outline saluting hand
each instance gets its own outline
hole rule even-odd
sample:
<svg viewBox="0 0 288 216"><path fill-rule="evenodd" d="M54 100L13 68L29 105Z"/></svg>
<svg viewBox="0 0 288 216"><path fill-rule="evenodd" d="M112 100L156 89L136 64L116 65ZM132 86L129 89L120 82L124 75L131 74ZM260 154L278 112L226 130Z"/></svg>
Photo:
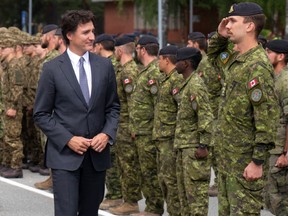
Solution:
<svg viewBox="0 0 288 216"><path fill-rule="evenodd" d="M229 19L230 18L223 18L218 26L218 33L223 37L228 38L228 29L226 27L227 23L228 25Z"/></svg>
<svg viewBox="0 0 288 216"><path fill-rule="evenodd" d="M98 152L102 152L105 148L109 140L109 136L107 134L103 133L100 133L94 137L93 138L91 144L92 149L93 149Z"/></svg>
<svg viewBox="0 0 288 216"><path fill-rule="evenodd" d="M69 141L67 145L71 149L75 152L81 155L86 152L89 147L90 147L91 143L91 139L87 139L83 137L77 136L73 136L70 141Z"/></svg>

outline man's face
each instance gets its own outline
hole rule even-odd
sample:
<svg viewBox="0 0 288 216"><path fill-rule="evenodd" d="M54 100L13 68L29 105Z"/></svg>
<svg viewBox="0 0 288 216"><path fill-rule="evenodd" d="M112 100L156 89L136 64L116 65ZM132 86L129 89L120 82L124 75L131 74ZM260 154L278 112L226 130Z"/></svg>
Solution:
<svg viewBox="0 0 288 216"><path fill-rule="evenodd" d="M142 49L145 49L138 44L136 47L137 58L141 63L142 55Z"/></svg>
<svg viewBox="0 0 288 216"><path fill-rule="evenodd" d="M160 71L161 71L165 72L166 64L166 60L167 62L166 58L164 58L161 54L158 58L158 62Z"/></svg>
<svg viewBox="0 0 288 216"><path fill-rule="evenodd" d="M227 19L229 20L226 26L226 28L228 32L229 39L235 44L242 42L247 34L247 28L251 23L252 22L244 23L244 17L240 16L232 16Z"/></svg>
<svg viewBox="0 0 288 216"><path fill-rule="evenodd" d="M44 49L48 47L49 43L49 42L47 38L47 34L43 34L41 37L41 47Z"/></svg>
<svg viewBox="0 0 288 216"><path fill-rule="evenodd" d="M41 44L38 44L34 45L36 55L41 55L44 51L44 49L43 49Z"/></svg>
<svg viewBox="0 0 288 216"><path fill-rule="evenodd" d="M32 55L33 51L34 53L35 47L35 46L31 44L32 45L25 45L23 49L24 54L28 55Z"/></svg>
<svg viewBox="0 0 288 216"><path fill-rule="evenodd" d="M270 62L273 66L274 67L276 66L279 61L279 54L276 53L272 51L267 48L266 47L266 52L270 61Z"/></svg>
<svg viewBox="0 0 288 216"><path fill-rule="evenodd" d="M69 32L67 33L67 37L69 40L70 41L69 48L77 54L79 55L83 55L85 52L90 51L93 49L93 43L95 39L94 30L94 26L92 21L89 22L84 24L78 24L78 26L75 32Z"/></svg>
<svg viewBox="0 0 288 216"><path fill-rule="evenodd" d="M121 57L121 52L122 52L120 47L119 46L115 46L115 52L114 50L115 57L117 61L120 61Z"/></svg>
<svg viewBox="0 0 288 216"><path fill-rule="evenodd" d="M175 66L177 66L175 68L179 74L182 74L185 70L186 69L185 65L185 61L183 60L179 61L177 61Z"/></svg>
<svg viewBox="0 0 288 216"><path fill-rule="evenodd" d="M10 53L11 54L14 50L14 48L10 47L4 47L6 48L2 48L2 56L0 56L4 59L6 59Z"/></svg>

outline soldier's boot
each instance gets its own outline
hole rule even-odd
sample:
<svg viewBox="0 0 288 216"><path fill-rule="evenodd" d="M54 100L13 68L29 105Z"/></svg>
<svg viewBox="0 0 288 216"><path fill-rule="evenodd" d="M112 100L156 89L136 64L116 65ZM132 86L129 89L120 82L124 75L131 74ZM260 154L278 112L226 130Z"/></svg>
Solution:
<svg viewBox="0 0 288 216"><path fill-rule="evenodd" d="M146 211L134 214L130 214L130 216L160 216L160 214L153 213L149 212L144 212Z"/></svg>
<svg viewBox="0 0 288 216"><path fill-rule="evenodd" d="M216 197L218 194L218 188L217 184L213 184L213 185L209 187L208 194L210 197Z"/></svg>
<svg viewBox="0 0 288 216"><path fill-rule="evenodd" d="M46 190L52 189L53 185L52 178L51 174L45 181L36 183L34 185L37 189Z"/></svg>
<svg viewBox="0 0 288 216"><path fill-rule="evenodd" d="M50 170L47 168L40 168L39 171L40 174L45 176L49 176L50 174Z"/></svg>
<svg viewBox="0 0 288 216"><path fill-rule="evenodd" d="M112 207L115 207L122 204L123 200L121 199L106 199L100 204L99 208L102 210L107 210Z"/></svg>
<svg viewBox="0 0 288 216"><path fill-rule="evenodd" d="M22 169L18 168L18 169L9 168L5 171L1 172L1 176L5 178L23 178L23 173Z"/></svg>
<svg viewBox="0 0 288 216"><path fill-rule="evenodd" d="M119 206L117 207L109 208L109 210L112 214L117 215L129 215L135 213L139 213L139 208L138 203L131 203L125 202L123 203Z"/></svg>
<svg viewBox="0 0 288 216"><path fill-rule="evenodd" d="M39 172L40 168L40 165L34 164L30 164L28 168L31 172L36 173L34 172Z"/></svg>
<svg viewBox="0 0 288 216"><path fill-rule="evenodd" d="M1 173L9 169L10 168L4 165L1 165L0 170L0 176L1 174Z"/></svg>

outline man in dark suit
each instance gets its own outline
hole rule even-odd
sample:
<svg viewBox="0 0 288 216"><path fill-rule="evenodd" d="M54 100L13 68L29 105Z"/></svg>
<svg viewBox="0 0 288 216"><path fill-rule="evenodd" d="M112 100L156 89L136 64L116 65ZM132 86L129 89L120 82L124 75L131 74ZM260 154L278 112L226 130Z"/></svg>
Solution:
<svg viewBox="0 0 288 216"><path fill-rule="evenodd" d="M47 136L45 158L47 166L52 169L55 212L55 216L98 216L98 209L104 195L104 186L106 169L110 167L109 143L113 143L116 132L120 107L117 92L115 74L110 60L95 55L89 52L93 47L94 35L94 17L91 11L77 10L79 11L67 11L62 20L62 32L68 48L65 53L44 64L36 96L34 111L34 119L36 123Z"/></svg>

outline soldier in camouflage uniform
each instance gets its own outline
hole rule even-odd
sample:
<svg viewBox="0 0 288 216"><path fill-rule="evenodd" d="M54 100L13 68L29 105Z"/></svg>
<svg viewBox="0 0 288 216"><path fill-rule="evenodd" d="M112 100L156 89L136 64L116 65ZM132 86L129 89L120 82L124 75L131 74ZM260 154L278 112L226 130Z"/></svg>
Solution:
<svg viewBox="0 0 288 216"><path fill-rule="evenodd" d="M274 214L278 216L284 216L288 215L288 166L288 160L287 156L288 144L288 136L287 132L288 120L288 70L287 66L288 60L288 42L285 40L274 40L266 43L266 50L268 57L270 61L273 66L275 74L275 90L279 100L281 109L280 116L280 121L277 127L276 147L270 151L268 182L266 186L264 199L267 208Z"/></svg>
<svg viewBox="0 0 288 216"><path fill-rule="evenodd" d="M183 77L177 73L175 68L177 47L171 45L163 48L159 51L158 60L160 71L164 73L163 79L159 81L159 90L154 113L153 138L155 142L157 150L157 155L158 177L164 198L167 204L167 210L170 216L177 216L181 215L180 208L180 203L178 195L176 172L176 153L173 146L176 123L177 107L177 101L179 98L179 87L183 81Z"/></svg>
<svg viewBox="0 0 288 216"><path fill-rule="evenodd" d="M7 63L4 69L4 73L1 79L3 110L1 117L4 127L4 138L3 138L6 155L6 163L8 166L6 170L2 170L1 175L6 178L22 178L23 176L22 168L23 150L23 145L21 139L21 131L22 127L21 123L22 119L22 105L23 83L23 73L21 67L20 61L16 56L16 47L21 43L15 35L8 31L5 36L5 46L2 51L3 57Z"/></svg>
<svg viewBox="0 0 288 216"><path fill-rule="evenodd" d="M137 156L137 151L135 143L132 140L129 128L129 113L131 109L131 96L138 74L137 66L132 56L135 49L135 44L133 39L126 36L121 37L116 39L115 48L115 58L119 61L121 66L116 73L117 85L117 89L121 107L120 115L116 139L117 143L115 147L120 169L122 194L124 202L120 206L108 209L112 214L119 215L126 215L139 212L138 202L142 197L140 185L139 164Z"/></svg>
<svg viewBox="0 0 288 216"><path fill-rule="evenodd" d="M188 35L188 42L187 47L193 47L199 49L202 55L202 59L197 69L198 74L203 80L207 87L209 94L209 99L211 103L211 106L215 119L213 123L214 127L213 130L213 134L218 132L214 131L217 127L218 108L219 106L220 96L224 75L223 77L222 71L218 68L212 66L208 60L206 53L207 47L207 42L206 38L204 34L200 32L193 32ZM209 196L217 196L218 192L217 183L217 174L218 176L217 164L218 156L219 152L217 152L217 143L216 139L211 141L210 149L212 156L211 160L213 169L215 173L214 185L210 187L208 192Z"/></svg>
<svg viewBox="0 0 288 216"><path fill-rule="evenodd" d="M265 181L265 175L267 171L265 164L268 160L269 152L274 146L276 131L276 126L279 120L279 106L274 90L274 76L272 67L262 46L258 44L257 37L264 25L265 21L265 16L261 7L255 3L246 2L232 5L227 17L222 20L218 27L218 32L211 39L208 49L208 56L212 63L216 65L218 56L223 50L227 50L228 42L228 37L237 47L237 51L234 51L223 68L225 76L225 82L222 89L218 120L219 130L219 135L222 139L219 148L220 153L218 170L219 172L218 178L219 196L219 216L238 215L259 215L263 204L262 194Z"/></svg>
<svg viewBox="0 0 288 216"><path fill-rule="evenodd" d="M39 74L38 81L40 77L40 76L43 66L43 64L53 59L59 55L59 53L57 49L56 51L57 46L59 49L58 42L59 38L55 35L55 33L58 28L58 26L54 24L50 24L43 27L41 38L41 48L46 49L46 53L41 60L42 60L39 65L40 72L37 74ZM38 182L34 184L35 187L39 189L47 190L52 188L52 179L51 174L47 168L46 167L42 167L41 169L40 167L39 173L43 175L50 175L47 179L42 182ZM44 133L37 127L38 133L39 136L40 134L40 143L44 154L46 142L47 139ZM42 160L45 158L41 158Z"/></svg>
<svg viewBox="0 0 288 216"><path fill-rule="evenodd" d="M131 135L136 145L139 164L140 164L141 178L141 186L142 192L146 200L146 205L145 212L134 214L136 216L153 216L162 215L163 211L163 198L157 175L156 150L156 146L152 139L152 134L154 114L154 109L156 102L159 85L159 81L161 76L157 62L157 57L159 46L156 38L151 36L143 36L138 42L136 46L137 56L144 66L145 68L140 72L131 97L132 102L130 114L130 125Z"/></svg>
<svg viewBox="0 0 288 216"><path fill-rule="evenodd" d="M198 75L196 70L201 60L202 56L199 50L195 48L185 47L187 48L182 48L177 51L177 58L176 69L179 74L182 74L185 81L180 88L180 102L178 105L178 109L174 143L174 147L177 152L176 170L177 172L177 182L181 207L181 216L193 216L208 215L208 200L209 198L207 192L209 184L210 174L210 158L208 150L210 143L212 128L213 115L209 100L209 95L206 87L203 81Z"/></svg>
<svg viewBox="0 0 288 216"><path fill-rule="evenodd" d="M110 153L111 157L112 167L106 171L105 186L106 184L107 191L105 196L105 200L101 203L99 208L103 210L107 210L111 207L119 206L122 202L122 195L120 179L120 170L117 159L116 154L116 148L110 148ZM102 34L97 36L94 42L92 52L103 57L111 59L115 73L117 73L119 67L119 63L116 59L114 53L115 41L111 35L106 34ZM117 138L116 140L115 147L117 144Z"/></svg>

